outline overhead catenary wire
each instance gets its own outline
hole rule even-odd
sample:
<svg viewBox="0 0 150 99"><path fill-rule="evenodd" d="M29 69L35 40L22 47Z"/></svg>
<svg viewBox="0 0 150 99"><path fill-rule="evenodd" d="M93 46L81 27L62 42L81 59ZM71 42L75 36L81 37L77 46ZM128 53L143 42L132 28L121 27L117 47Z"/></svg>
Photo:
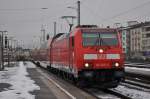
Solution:
<svg viewBox="0 0 150 99"><path fill-rule="evenodd" d="M101 16L94 11L90 8L87 6L83 4L82 6L84 6L83 9L85 6L86 9L85 10L91 12L89 13L93 13L90 15L93 15L97 17L98 18L102 18L102 16ZM101 4L102 6L102 1L104 0L101 0ZM89 10L87 10L87 9L88 9Z"/></svg>
<svg viewBox="0 0 150 99"><path fill-rule="evenodd" d="M126 14L141 8L147 6L145 5L149 5L150 3L150 1L146 2L145 2L141 4L126 10L115 15L107 18L102 18L102 16L101 16L93 10L90 8L84 5L81 5L87 8L85 9L89 9L86 11L89 11L91 13L93 14L90 14L96 16L94 17L99 17L99 20L101 18L100 24L101 23L103 23L111 20L119 17Z"/></svg>
<svg viewBox="0 0 150 99"><path fill-rule="evenodd" d="M150 4L150 1L143 3L139 5L127 10L117 14L111 17L103 19L102 23L103 22L106 21L119 17L128 13L132 11L136 11L135 10L143 7Z"/></svg>
<svg viewBox="0 0 150 99"><path fill-rule="evenodd" d="M144 14L141 16L136 16L130 19L131 20L135 19L133 20L137 19L135 20L141 20L139 19L143 17L143 16L148 17L149 14L150 16L150 10L149 12ZM145 18L143 18L143 19L144 19Z"/></svg>
<svg viewBox="0 0 150 99"><path fill-rule="evenodd" d="M42 7L32 8L32 7L31 8L0 8L0 11L30 11L30 10L39 10L40 9L42 10L42 9L45 9L46 8L46 9L49 9L49 6L46 6L46 7L44 6L44 7L41 6ZM65 2L66 5L75 4L73 3L74 0L71 1L69 0L69 1ZM57 6L61 6L65 4L57 4ZM64 2L63 3L64 3Z"/></svg>
<svg viewBox="0 0 150 99"><path fill-rule="evenodd" d="M9 9L0 9L0 11L25 11L38 10L49 9L47 7L41 8L43 7L39 8L21 8Z"/></svg>
<svg viewBox="0 0 150 99"><path fill-rule="evenodd" d="M102 19L102 16L97 13L92 9L82 3L86 3L84 2L86 1L80 0L83 7L83 8L86 7L86 9L89 9L85 11L88 11L93 14L90 15L93 15L98 18L100 19L101 17L100 23L102 23L113 19L118 17L122 15L124 15L130 12L131 11L135 11L133 10L138 9L146 5L149 5L150 3L150 1L143 3L137 6L122 12L108 18ZM33 10L38 10L41 8L26 8L22 9L0 9L0 11L10 11L8 10L13 11L25 11L28 10L26 11L30 10L28 11ZM35 20L26 20L16 22L18 23L22 23L20 22L27 23L29 22L30 23L34 22L32 23L36 22L40 22L42 19L36 19L38 20L33 19ZM46 16L48 17L44 18L44 20L46 20L52 17L52 16ZM71 2L73 1L71 1L66 3L70 5L71 4L73 4ZM73 3L74 5L75 3L76 2ZM58 16L56 15L57 16L53 16L54 17ZM62 9L61 10L62 12Z"/></svg>

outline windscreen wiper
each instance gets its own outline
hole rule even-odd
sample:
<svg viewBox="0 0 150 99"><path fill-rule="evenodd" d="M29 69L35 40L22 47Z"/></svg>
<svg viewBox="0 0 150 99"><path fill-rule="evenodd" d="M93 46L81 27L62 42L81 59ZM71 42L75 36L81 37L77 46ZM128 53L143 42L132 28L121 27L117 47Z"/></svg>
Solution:
<svg viewBox="0 0 150 99"><path fill-rule="evenodd" d="M103 40L101 36L101 34L99 34L100 44L101 47L103 42L103 44L106 44L104 45L110 49L110 45Z"/></svg>
<svg viewBox="0 0 150 99"><path fill-rule="evenodd" d="M99 46L99 38L96 38L96 40L93 45L93 46L90 47L93 48L96 46Z"/></svg>
<svg viewBox="0 0 150 99"><path fill-rule="evenodd" d="M99 34L99 36L94 43L94 46L91 47L94 48L92 47L98 46L102 46L102 43L107 47L110 49L111 48L110 45L103 40L100 35L102 34Z"/></svg>

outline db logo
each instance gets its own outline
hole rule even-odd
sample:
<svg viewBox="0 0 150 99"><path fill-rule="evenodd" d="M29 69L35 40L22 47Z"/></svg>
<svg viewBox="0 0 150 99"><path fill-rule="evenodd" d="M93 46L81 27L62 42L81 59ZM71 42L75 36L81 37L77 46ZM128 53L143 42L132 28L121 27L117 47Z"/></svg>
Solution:
<svg viewBox="0 0 150 99"><path fill-rule="evenodd" d="M98 59L106 59L106 54L98 54L97 57L98 55Z"/></svg>

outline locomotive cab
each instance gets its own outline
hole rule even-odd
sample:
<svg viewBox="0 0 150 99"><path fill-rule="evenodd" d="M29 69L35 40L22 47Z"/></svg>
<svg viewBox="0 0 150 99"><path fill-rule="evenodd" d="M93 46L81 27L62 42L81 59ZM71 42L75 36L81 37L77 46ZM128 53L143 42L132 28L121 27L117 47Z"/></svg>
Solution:
<svg viewBox="0 0 150 99"><path fill-rule="evenodd" d="M116 87L120 81L124 79L124 68L123 63L124 65L124 60L123 56L122 49L121 41L119 32L115 29L111 29L105 28L107 29L102 29L94 28L96 29L86 28L79 28L74 35L75 49L74 50L74 62L75 64L73 65L77 66L78 74L78 78L87 80L89 82L91 81L98 84L105 84L107 88L108 87ZM108 86L111 85L112 83L112 86Z"/></svg>

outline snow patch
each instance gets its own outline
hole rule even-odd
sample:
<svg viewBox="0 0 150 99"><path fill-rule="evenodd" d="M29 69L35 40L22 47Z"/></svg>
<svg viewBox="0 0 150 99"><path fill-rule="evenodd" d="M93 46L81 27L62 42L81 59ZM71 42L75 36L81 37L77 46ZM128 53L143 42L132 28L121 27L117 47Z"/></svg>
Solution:
<svg viewBox="0 0 150 99"><path fill-rule="evenodd" d="M123 94L124 94L134 99L149 99L150 95L149 92L146 92L138 90L128 88L124 86L121 85L114 89L115 90L116 90Z"/></svg>
<svg viewBox="0 0 150 99"><path fill-rule="evenodd" d="M29 93L35 90L40 90L40 87L34 83L36 82L32 80L28 77L28 73L26 69L27 68L22 61L21 63L20 61L19 66L17 66L10 68L6 68L5 67L6 71L0 71L0 83L7 83L11 85L12 85L12 86L6 89L5 90L5 91L0 92L0 99L35 99L35 95L31 95L33 94Z"/></svg>
<svg viewBox="0 0 150 99"><path fill-rule="evenodd" d="M28 68L36 68L36 67L33 63L29 62L24 62L24 65Z"/></svg>

